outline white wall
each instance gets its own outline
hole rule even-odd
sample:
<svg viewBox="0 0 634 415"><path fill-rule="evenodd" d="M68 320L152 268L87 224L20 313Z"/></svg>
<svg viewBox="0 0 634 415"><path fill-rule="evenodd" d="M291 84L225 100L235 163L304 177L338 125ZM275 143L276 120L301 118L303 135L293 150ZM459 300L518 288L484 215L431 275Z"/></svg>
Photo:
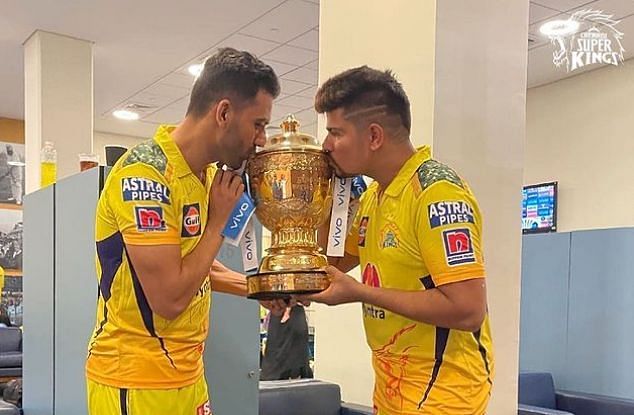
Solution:
<svg viewBox="0 0 634 415"><path fill-rule="evenodd" d="M628 60L621 66L603 68L540 87L529 89L527 97L527 132L524 179L525 184L553 181L559 181L558 231L634 226L634 60Z"/></svg>
<svg viewBox="0 0 634 415"><path fill-rule="evenodd" d="M437 1L436 40L436 67L434 129L434 156L459 171L470 185L479 201L483 217L483 236L489 310L494 350L495 374L491 401L487 413L491 415L504 415L517 413L517 391L519 343L519 313L521 261L521 190L523 174L525 126L528 14L528 2L489 0L475 2L470 0Z"/></svg>
<svg viewBox="0 0 634 415"><path fill-rule="evenodd" d="M120 145L129 148L152 137L138 137L101 132L95 131L93 137L93 153L98 154L100 159L100 164L105 165L106 160L104 147L107 145Z"/></svg>
<svg viewBox="0 0 634 415"><path fill-rule="evenodd" d="M90 151L93 129L93 42L48 32L37 30L24 42L25 108L26 181L26 192L29 193L40 188L40 150L45 141L53 141L57 152L57 179L61 179L79 171L78 154Z"/></svg>

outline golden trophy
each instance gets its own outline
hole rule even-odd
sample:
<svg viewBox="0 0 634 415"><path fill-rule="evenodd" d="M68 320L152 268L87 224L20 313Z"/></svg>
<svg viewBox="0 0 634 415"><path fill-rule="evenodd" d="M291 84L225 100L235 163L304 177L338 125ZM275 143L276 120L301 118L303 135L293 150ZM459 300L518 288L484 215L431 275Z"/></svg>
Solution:
<svg viewBox="0 0 634 415"><path fill-rule="evenodd" d="M292 114L281 125L282 133L268 138L265 145L247 163L250 191L256 207L255 213L260 222L271 231L271 245L261 262L257 273L247 277L248 298L260 299L289 298L291 294L305 294L319 292L327 288L331 282L324 270L328 262L317 243L317 229L329 219L332 202L333 173L326 154L314 137L298 132L299 124Z"/></svg>

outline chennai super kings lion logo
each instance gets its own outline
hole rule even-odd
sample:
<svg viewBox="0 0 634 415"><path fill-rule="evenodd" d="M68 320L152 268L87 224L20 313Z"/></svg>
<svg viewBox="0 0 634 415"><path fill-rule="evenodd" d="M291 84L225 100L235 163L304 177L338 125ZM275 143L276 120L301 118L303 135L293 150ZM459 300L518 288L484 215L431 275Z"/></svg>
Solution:
<svg viewBox="0 0 634 415"><path fill-rule="evenodd" d="M621 42L624 34L615 27L620 22L612 19L613 15L604 14L603 11L583 10L574 13L568 20L579 26L579 30L574 33L548 35L555 48L553 52L553 63L558 67L565 67L568 72L590 64L610 64L616 66L624 61L624 49Z"/></svg>

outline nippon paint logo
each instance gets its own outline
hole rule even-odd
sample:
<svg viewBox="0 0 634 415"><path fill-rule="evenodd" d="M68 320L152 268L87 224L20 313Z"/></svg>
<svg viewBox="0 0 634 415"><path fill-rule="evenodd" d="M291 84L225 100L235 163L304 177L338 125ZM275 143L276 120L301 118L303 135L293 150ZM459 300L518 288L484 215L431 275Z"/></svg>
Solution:
<svg viewBox="0 0 634 415"><path fill-rule="evenodd" d="M568 73L583 67L595 64L618 65L623 63L625 50L622 45L624 33L618 30L617 26L620 22L613 19L613 16L597 10L584 10L573 13L568 20L556 20L548 22L540 27L540 31L549 38L554 48L553 53L553 62L556 67L561 68L565 67Z"/></svg>

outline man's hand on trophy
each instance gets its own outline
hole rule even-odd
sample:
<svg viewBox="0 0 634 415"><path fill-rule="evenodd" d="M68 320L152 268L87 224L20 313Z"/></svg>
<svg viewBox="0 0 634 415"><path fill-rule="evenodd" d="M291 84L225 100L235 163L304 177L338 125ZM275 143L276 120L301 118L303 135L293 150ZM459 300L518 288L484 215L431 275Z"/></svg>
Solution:
<svg viewBox="0 0 634 415"><path fill-rule="evenodd" d="M261 306L269 310L274 315L278 316L282 316L289 305L286 300L280 299L274 300L260 300L259 302Z"/></svg>
<svg viewBox="0 0 634 415"><path fill-rule="evenodd" d="M277 316L281 316L289 306L291 308L297 304L301 304L302 306L307 307L311 304L310 300L304 299L305 300L300 300L293 298L288 300L284 299L268 300L260 300L259 302L261 306L271 311L271 313Z"/></svg>
<svg viewBox="0 0 634 415"><path fill-rule="evenodd" d="M297 301L303 302L308 301L312 301L325 304L330 306L360 301L361 293L365 286L352 277L342 272L338 269L332 266L327 266L325 270L330 278L330 286L325 290L319 293L310 295L296 296Z"/></svg>
<svg viewBox="0 0 634 415"><path fill-rule="evenodd" d="M212 183L210 197L210 211L209 222L221 228L225 225L234 207L241 196L244 192L244 186L241 177L229 171L218 170L215 175Z"/></svg>

